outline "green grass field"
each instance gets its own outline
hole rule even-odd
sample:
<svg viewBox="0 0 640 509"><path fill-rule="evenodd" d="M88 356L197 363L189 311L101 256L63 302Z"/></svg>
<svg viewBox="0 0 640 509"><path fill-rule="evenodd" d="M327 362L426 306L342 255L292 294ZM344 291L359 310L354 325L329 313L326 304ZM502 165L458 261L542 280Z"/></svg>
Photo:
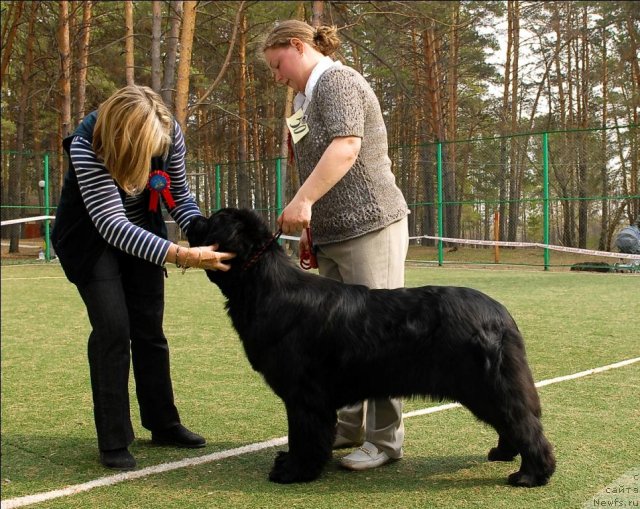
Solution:
<svg viewBox="0 0 640 509"><path fill-rule="evenodd" d="M290 486L268 483L267 475L277 448L272 448L151 475L39 503L38 508L393 508L557 508L615 506L610 486L625 487L619 502L638 508L640 495L640 363L540 388L546 433L556 449L558 469L548 486L528 490L508 487L505 477L518 468L519 463L488 463L484 458L496 440L496 434L461 408L406 419L405 457L400 461L369 472L354 473L339 469L337 459L349 451L337 452L322 477L314 483ZM115 475L99 465L93 423L86 350L89 329L82 301L57 264L2 266L2 508L12 499L55 490ZM140 427L132 384L132 415L137 438L131 449L141 469L188 458L193 458L287 435L284 407L250 367L223 309L223 297L199 270L182 275L174 268L168 278L165 329L171 345L174 391L184 424L208 438L206 449L190 451L152 446L149 432ZM638 325L640 275L445 268L407 268L407 285L440 284L476 287L504 303L513 314L525 337L529 359L536 382L640 357ZM423 400L406 401L405 412L436 405Z"/></svg>

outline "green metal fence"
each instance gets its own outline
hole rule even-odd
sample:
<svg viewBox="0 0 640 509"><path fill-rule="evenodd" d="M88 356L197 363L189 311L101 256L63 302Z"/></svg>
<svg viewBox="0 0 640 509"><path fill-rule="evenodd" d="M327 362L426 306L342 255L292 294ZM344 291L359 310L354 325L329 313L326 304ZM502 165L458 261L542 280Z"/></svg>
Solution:
<svg viewBox="0 0 640 509"><path fill-rule="evenodd" d="M577 261L608 260L588 251L611 252L616 233L640 215L640 197L638 182L638 129L635 124L601 129L583 129L476 138L465 140L394 146L389 149L396 179L410 206L411 255L442 265L446 263L521 264L545 267L570 265ZM261 211L274 228L277 215L296 190L291 178L294 168L289 168L283 178L278 165L287 161L278 159L270 161L216 164L216 208L223 206L247 206ZM265 180L270 185L279 185L275 194L258 197L255 186ZM443 237L477 242L464 244L444 241ZM498 251L496 241L508 244ZM539 246L565 247L564 251ZM246 178L242 182L237 176L244 173Z"/></svg>
<svg viewBox="0 0 640 509"><path fill-rule="evenodd" d="M640 141L637 124L599 129L585 129L475 138L465 140L391 146L389 152L397 182L410 206L411 257L441 265L448 263L519 264L548 267L573 264L581 255L585 261L607 259L588 255L588 251L611 252L616 232L640 216L640 198L638 175ZM252 208L260 212L275 230L275 220L298 186L294 169L283 157L270 160L239 162L205 162L189 159L187 163L189 182L197 202L205 214L226 206ZM45 216L54 210L57 198L50 197L48 153L41 158L45 201L41 208ZM11 205L2 205L3 222ZM564 252L546 246L567 247ZM20 205L26 210L33 211L34 206ZM45 241L48 237L49 222L46 222ZM51 247L46 241L48 259Z"/></svg>

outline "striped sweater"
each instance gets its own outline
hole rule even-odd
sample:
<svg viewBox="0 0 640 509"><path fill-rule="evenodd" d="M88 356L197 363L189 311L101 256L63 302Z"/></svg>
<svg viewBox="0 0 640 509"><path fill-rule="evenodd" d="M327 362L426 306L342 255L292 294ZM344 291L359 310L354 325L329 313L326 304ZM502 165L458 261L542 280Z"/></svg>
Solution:
<svg viewBox="0 0 640 509"><path fill-rule="evenodd" d="M127 253L144 259L158 265L163 265L171 242L146 230L146 205L143 194L128 196L123 200L117 185L105 167L97 157L90 141L80 136L75 136L72 140L69 152L71 163L75 171L81 194L88 213L95 227L108 244ZM182 230L186 231L192 218L201 214L191 194L186 180L185 161L186 148L183 135L178 123L174 121L174 151L167 170L171 183L169 188L177 206L170 210L170 214Z"/></svg>

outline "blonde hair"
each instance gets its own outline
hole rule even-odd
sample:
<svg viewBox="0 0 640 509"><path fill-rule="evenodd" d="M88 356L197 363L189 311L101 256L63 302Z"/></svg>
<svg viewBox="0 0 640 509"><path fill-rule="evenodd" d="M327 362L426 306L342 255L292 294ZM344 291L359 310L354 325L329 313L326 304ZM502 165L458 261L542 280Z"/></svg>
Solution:
<svg viewBox="0 0 640 509"><path fill-rule="evenodd" d="M167 156L172 140L172 116L159 95L150 88L145 86L129 85L117 91L99 106L93 137L93 148L97 156L101 158L110 175L127 194L137 194L143 191L147 183L152 156Z"/></svg>
<svg viewBox="0 0 640 509"><path fill-rule="evenodd" d="M315 28L302 21L296 20L286 20L288 21L277 22L271 32L267 34L262 45L263 54L267 49L288 46L292 38L297 38L308 44L321 53L326 56L332 55L339 47L341 42L337 34L337 27L333 26L320 26Z"/></svg>

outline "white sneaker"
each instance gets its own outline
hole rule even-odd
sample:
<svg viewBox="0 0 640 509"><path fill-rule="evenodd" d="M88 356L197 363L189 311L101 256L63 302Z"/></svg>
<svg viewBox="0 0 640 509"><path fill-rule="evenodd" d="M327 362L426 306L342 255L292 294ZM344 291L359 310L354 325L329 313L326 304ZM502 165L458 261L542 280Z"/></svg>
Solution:
<svg viewBox="0 0 640 509"><path fill-rule="evenodd" d="M340 449L354 447L358 447L362 445L363 441L356 442L349 439L337 433L333 445L333 449Z"/></svg>
<svg viewBox="0 0 640 509"><path fill-rule="evenodd" d="M377 447L369 442L365 442L359 449L341 459L341 466L348 469L358 471L376 468L393 460L386 452L377 450Z"/></svg>

